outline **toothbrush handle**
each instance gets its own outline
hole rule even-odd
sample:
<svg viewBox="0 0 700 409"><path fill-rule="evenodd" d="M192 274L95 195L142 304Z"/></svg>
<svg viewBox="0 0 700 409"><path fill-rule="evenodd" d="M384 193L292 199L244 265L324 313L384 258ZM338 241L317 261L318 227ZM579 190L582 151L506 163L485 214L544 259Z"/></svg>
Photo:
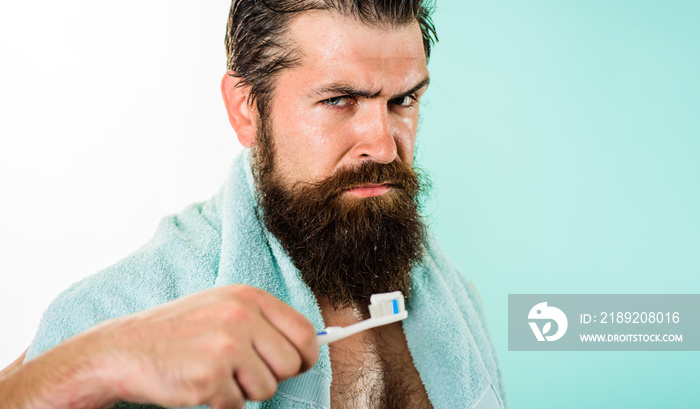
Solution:
<svg viewBox="0 0 700 409"><path fill-rule="evenodd" d="M319 343L319 345L328 344L343 338L349 335L345 332L343 327L327 327L325 330L317 334L317 338Z"/></svg>
<svg viewBox="0 0 700 409"><path fill-rule="evenodd" d="M322 332L317 334L319 344L321 345L331 343L371 328L380 326L403 320L407 317L407 312L405 311L398 314L377 318L371 318L351 325L346 327L328 327Z"/></svg>

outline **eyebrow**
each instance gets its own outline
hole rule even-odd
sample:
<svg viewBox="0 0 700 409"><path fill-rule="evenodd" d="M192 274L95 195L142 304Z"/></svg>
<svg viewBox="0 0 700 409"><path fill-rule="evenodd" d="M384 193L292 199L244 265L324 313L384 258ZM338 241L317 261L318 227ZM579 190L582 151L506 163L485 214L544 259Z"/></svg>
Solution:
<svg viewBox="0 0 700 409"><path fill-rule="evenodd" d="M313 90L308 93L309 97L320 96L326 94L331 94L344 95L356 97L362 97L370 99L379 97L383 93L381 89L376 92L361 89L348 84L338 83L333 83L314 90ZM410 95L429 85L430 79L429 77L425 77L408 91L397 94L391 97L390 99L394 99Z"/></svg>

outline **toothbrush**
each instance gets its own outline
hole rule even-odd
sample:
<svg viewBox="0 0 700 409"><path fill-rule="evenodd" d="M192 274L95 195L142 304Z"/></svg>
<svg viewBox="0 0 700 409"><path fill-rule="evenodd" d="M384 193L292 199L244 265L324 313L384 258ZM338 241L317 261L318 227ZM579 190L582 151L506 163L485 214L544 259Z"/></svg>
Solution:
<svg viewBox="0 0 700 409"><path fill-rule="evenodd" d="M394 292L374 294L370 297L370 304L369 306L370 318L346 327L336 327L338 326L327 327L324 331L317 333L319 344L326 344L337 341L344 338L371 328L385 325L406 319L408 314L405 308L405 303L403 295L399 290Z"/></svg>

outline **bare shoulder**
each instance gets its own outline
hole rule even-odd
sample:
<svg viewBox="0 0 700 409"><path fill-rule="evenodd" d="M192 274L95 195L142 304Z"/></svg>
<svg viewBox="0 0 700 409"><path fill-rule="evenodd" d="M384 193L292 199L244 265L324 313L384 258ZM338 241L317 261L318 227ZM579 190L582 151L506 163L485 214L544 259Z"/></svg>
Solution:
<svg viewBox="0 0 700 409"><path fill-rule="evenodd" d="M0 379L4 378L7 375L12 372L16 369L22 366L28 349L27 349L13 362L8 366L0 371Z"/></svg>

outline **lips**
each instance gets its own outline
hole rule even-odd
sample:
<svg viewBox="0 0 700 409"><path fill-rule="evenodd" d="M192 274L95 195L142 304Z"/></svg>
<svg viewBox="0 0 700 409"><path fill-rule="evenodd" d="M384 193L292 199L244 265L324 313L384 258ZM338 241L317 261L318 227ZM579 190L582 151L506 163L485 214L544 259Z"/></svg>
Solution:
<svg viewBox="0 0 700 409"><path fill-rule="evenodd" d="M362 197L371 197L383 195L385 193L391 188L391 184L387 183L382 184L368 184L349 189L346 192Z"/></svg>

